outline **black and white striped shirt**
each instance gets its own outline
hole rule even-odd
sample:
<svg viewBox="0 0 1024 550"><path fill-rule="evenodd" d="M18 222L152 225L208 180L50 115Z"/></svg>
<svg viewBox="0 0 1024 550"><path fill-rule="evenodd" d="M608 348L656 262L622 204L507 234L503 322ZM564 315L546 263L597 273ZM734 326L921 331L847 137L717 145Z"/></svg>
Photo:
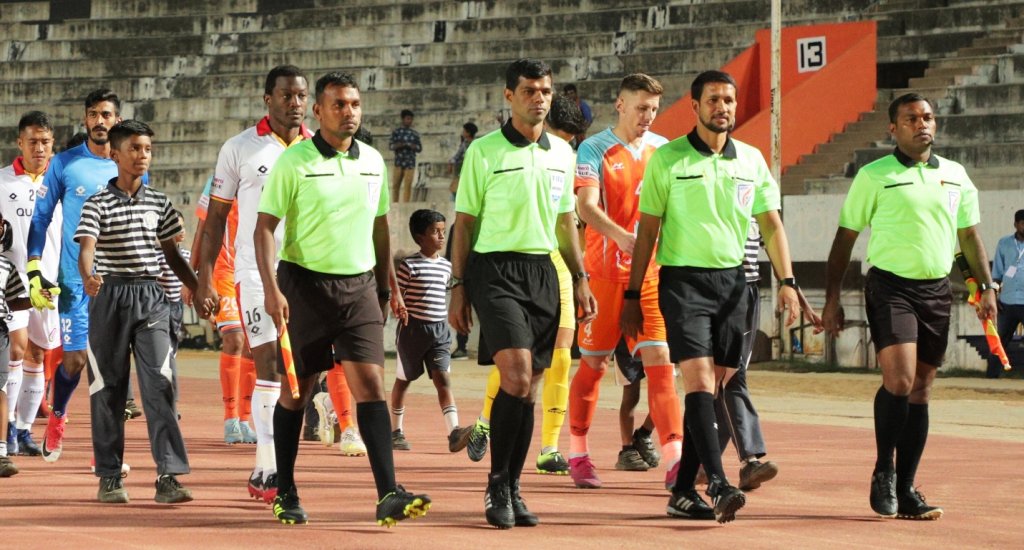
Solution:
<svg viewBox="0 0 1024 550"><path fill-rule="evenodd" d="M159 277L161 273L160 260L163 255L158 243L172 238L182 230L178 216L166 195L148 186L141 186L133 197L116 187L114 178L105 188L88 199L83 207L79 224L74 236L76 242L85 237L96 238L95 268L96 274L126 277Z"/></svg>
<svg viewBox="0 0 1024 550"><path fill-rule="evenodd" d="M401 261L397 272L398 285L409 313L412 317L429 322L438 322L445 321L447 317L446 296L448 282L451 276L451 263L443 257L427 258L418 252Z"/></svg>
<svg viewBox="0 0 1024 550"><path fill-rule="evenodd" d="M758 224L755 219L751 218L748 230L748 236L745 245L743 267L747 283L752 283L760 280L758 261L761 244L761 236Z"/></svg>
<svg viewBox="0 0 1024 550"><path fill-rule="evenodd" d="M160 259L160 265L161 273L159 277L158 282L164 290L169 302L177 302L181 301L181 291L183 284L176 274L172 270L167 260L166 255L161 254ZM191 251L179 248L179 253L186 262L190 261Z"/></svg>
<svg viewBox="0 0 1024 550"><path fill-rule="evenodd" d="M7 298L14 298L23 297L26 293L26 289L24 285L15 265L6 256L0 256L0 322L1 324L10 312L7 302Z"/></svg>

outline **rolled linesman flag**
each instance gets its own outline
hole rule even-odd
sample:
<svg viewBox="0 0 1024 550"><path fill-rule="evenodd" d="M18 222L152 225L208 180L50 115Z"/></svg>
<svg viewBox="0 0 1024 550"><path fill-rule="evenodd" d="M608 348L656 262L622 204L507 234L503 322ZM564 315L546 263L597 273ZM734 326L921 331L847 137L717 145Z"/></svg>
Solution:
<svg viewBox="0 0 1024 550"><path fill-rule="evenodd" d="M1005 371L1010 371L1012 368L995 326L991 319L984 319L982 323L990 353L996 356L1000 361ZM979 286L970 269L968 262L962 253L958 252L955 256L956 263L960 270L968 289L968 304L976 306L980 303L980 297Z"/></svg>
<svg viewBox="0 0 1024 550"><path fill-rule="evenodd" d="M290 340L286 324L282 323L279 339L280 341L279 346L281 353L287 379L293 399L300 399L300 394Z"/></svg>

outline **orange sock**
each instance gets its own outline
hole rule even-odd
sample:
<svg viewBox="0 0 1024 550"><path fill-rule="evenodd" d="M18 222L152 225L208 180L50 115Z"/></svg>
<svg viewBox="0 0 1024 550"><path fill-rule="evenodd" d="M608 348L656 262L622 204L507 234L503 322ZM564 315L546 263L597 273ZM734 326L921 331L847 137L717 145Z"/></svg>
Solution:
<svg viewBox="0 0 1024 550"><path fill-rule="evenodd" d="M44 365L45 369L44 373L46 384L51 381L56 370L63 358L63 350L62 345L58 347L44 352Z"/></svg>
<svg viewBox="0 0 1024 550"><path fill-rule="evenodd" d="M243 421L247 421L251 419L252 396L256 385L256 376L254 359L241 356L240 361L239 378L239 399L240 403L239 418Z"/></svg>
<svg viewBox="0 0 1024 550"><path fill-rule="evenodd" d="M682 442L682 414L680 400L676 391L673 364L651 366L644 368L648 383L648 396L649 410L660 440L664 462L670 466L680 458Z"/></svg>
<svg viewBox="0 0 1024 550"><path fill-rule="evenodd" d="M224 406L224 419L238 418L239 374L239 368L240 356L236 355L230 355L222 352L220 356L219 368L222 391L222 398Z"/></svg>
<svg viewBox="0 0 1024 550"><path fill-rule="evenodd" d="M338 421L341 431L354 426L351 401L351 395L344 369L341 365L336 363L334 368L328 371L327 376L327 382L328 392L331 398Z"/></svg>
<svg viewBox="0 0 1024 550"><path fill-rule="evenodd" d="M582 361L570 384L568 413L570 426L570 457L576 455L589 454L587 435L593 419L600 390L600 382L604 375L603 371L595 370Z"/></svg>

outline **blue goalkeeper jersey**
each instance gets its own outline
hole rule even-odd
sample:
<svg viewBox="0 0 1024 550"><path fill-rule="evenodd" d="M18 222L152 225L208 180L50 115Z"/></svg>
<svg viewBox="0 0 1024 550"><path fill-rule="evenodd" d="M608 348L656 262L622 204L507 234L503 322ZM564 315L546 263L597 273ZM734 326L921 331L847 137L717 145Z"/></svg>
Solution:
<svg viewBox="0 0 1024 550"><path fill-rule="evenodd" d="M93 155L86 142L53 157L37 196L37 200L29 231L27 246L27 257L40 256L46 243L46 230L51 222L54 210L58 202L62 203L63 213L63 224L61 234L61 249L58 278L66 284L81 284L78 268L79 244L72 239L78 227L83 206L90 197L106 187L109 181L118 177L117 167L113 160ZM148 185L148 173L143 178L143 183Z"/></svg>

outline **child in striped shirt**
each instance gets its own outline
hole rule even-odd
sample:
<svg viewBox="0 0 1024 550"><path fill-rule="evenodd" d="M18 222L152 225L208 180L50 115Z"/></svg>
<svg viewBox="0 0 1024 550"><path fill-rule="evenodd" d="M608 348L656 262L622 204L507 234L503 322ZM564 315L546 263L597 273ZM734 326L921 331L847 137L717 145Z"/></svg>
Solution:
<svg viewBox="0 0 1024 550"><path fill-rule="evenodd" d="M455 453L466 446L472 427L460 428L455 402L450 386L450 355L451 339L447 319L446 292L451 273L451 263L439 254L445 247L445 217L437 211L422 209L411 214L409 227L415 241L420 247L420 251L400 261L397 271L398 288L404 301L405 309L400 309L396 341L398 362L396 379L391 393L392 441L394 450L409 450L411 446L403 433L404 399L409 385L426 371L435 386L447 429L449 450Z"/></svg>

